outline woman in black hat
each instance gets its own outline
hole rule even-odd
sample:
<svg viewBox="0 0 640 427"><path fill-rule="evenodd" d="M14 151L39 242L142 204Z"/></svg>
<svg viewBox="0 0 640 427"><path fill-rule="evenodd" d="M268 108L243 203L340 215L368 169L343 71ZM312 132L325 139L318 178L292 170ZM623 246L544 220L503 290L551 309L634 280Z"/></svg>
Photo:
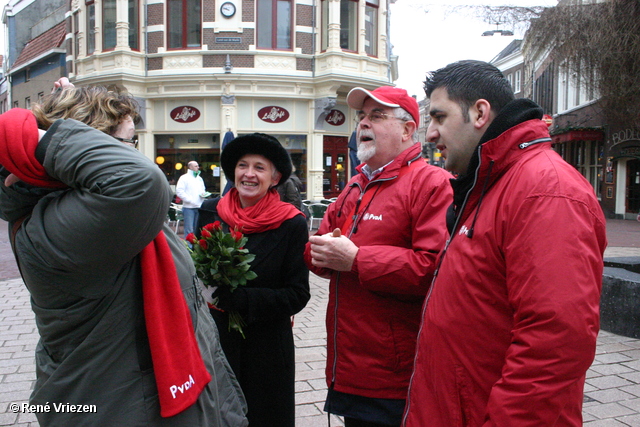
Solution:
<svg viewBox="0 0 640 427"><path fill-rule="evenodd" d="M250 267L258 276L232 293L220 289L213 295L219 297L217 306L225 312L214 309L210 310L220 332L222 346L246 396L250 426L255 427L265 426L294 427L295 421L294 382L295 365L291 316L303 309L309 299L309 274L303 259L304 248L308 240L307 222L301 212L292 205L281 201L275 187L287 180L292 171L292 164L288 153L275 138L265 134L256 133L236 138L227 145L221 155L221 164L226 177L235 185L223 198L206 200L200 208L198 230L210 223L221 221L225 230L242 225L242 231L248 238L246 248L256 256ZM243 328L244 337L233 329L229 331L229 310L239 312L246 324Z"/></svg>

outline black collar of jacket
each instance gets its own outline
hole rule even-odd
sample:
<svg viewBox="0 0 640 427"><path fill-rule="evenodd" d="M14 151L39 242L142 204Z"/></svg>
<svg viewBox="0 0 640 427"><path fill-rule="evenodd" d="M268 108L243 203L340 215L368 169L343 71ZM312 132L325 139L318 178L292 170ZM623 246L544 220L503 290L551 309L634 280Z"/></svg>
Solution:
<svg viewBox="0 0 640 427"><path fill-rule="evenodd" d="M543 111L536 103L528 99L522 98L511 101L505 106L489 126L487 130L479 142L477 148L473 153L467 169L467 174L459 176L450 180L454 193L454 201L452 206L448 209L447 216L447 227L452 233L456 218L468 192L474 186L476 172L480 164L479 154L481 145L496 138L506 131L519 124L532 119L542 119Z"/></svg>

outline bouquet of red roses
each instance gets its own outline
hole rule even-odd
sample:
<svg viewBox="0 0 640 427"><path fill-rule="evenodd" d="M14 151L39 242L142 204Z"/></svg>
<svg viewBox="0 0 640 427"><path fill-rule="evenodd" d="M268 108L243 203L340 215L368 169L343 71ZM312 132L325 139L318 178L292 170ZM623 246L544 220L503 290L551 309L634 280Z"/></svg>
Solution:
<svg viewBox="0 0 640 427"><path fill-rule="evenodd" d="M237 226L228 233L224 232L219 220L204 226L201 230L201 238L199 239L192 233L186 236L186 240L194 246L190 251L198 276L208 288L227 287L231 293L239 286L244 286L248 281L257 277L256 273L250 270L250 263L256 258L244 246L248 239L241 233L242 226ZM242 328L245 324L239 313L235 311L229 311L229 330L234 329L244 335Z"/></svg>

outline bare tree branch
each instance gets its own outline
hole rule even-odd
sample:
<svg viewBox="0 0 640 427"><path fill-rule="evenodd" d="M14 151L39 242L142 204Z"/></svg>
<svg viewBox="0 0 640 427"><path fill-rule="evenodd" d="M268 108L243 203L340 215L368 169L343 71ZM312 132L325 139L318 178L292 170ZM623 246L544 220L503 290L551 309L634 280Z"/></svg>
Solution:
<svg viewBox="0 0 640 427"><path fill-rule="evenodd" d="M550 48L551 59L564 64L571 73L580 77L583 83L590 79L594 88L600 95L604 113L610 124L623 124L640 126L640 2L636 0L610 0L603 3L561 5L544 10L539 19L534 19L525 39L523 49L526 63Z"/></svg>

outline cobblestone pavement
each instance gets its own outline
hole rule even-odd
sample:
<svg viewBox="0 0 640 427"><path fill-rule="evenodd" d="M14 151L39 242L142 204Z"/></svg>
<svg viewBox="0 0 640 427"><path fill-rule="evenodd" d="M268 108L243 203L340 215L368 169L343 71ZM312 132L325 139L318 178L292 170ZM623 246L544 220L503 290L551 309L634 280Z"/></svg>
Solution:
<svg viewBox="0 0 640 427"><path fill-rule="evenodd" d="M6 236L6 224L0 221L0 425L29 426L38 426L34 414L12 413L10 404L27 402L35 379L34 352L38 336L28 294L19 276ZM640 340L624 337L601 330L598 340L597 353L593 364L588 373L585 388L584 425L589 427L620 426L640 426ZM294 328L296 351L296 427L311 427L344 426L340 418L332 416L329 421L322 409L326 391L324 368L326 355L324 318L328 293L328 281L312 274L311 283L311 300L305 309L296 316ZM609 246L605 256L640 256L640 224L634 221L610 220L608 224Z"/></svg>

